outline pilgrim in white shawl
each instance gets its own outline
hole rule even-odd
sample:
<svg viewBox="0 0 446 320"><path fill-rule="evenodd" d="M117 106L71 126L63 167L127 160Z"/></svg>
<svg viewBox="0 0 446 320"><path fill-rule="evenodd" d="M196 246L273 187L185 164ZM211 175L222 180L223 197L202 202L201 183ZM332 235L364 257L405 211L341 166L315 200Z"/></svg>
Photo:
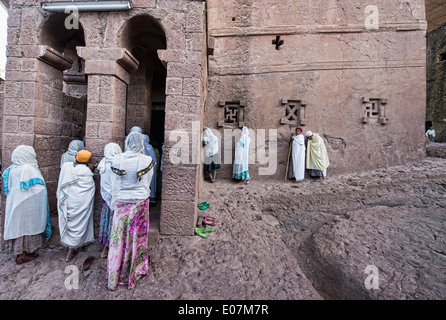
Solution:
<svg viewBox="0 0 446 320"><path fill-rule="evenodd" d="M104 149L104 158L100 162L97 168L100 175L100 189L103 205L101 213L99 233L99 243L104 244L104 248L101 257L107 257L110 235L112 226L113 212L111 208L112 190L111 180L113 173L111 170L111 166L114 156L122 153L121 148L117 143L108 143Z"/></svg>
<svg viewBox="0 0 446 320"><path fill-rule="evenodd" d="M292 164L289 178L293 178L297 181L304 180L305 174L305 159L306 153L305 140L304 136L302 132L302 128L298 127L296 130L296 135L292 139L292 154L291 156Z"/></svg>
<svg viewBox="0 0 446 320"><path fill-rule="evenodd" d="M233 179L239 180L238 184L239 183L243 183L248 184L250 179L248 163L249 150L250 146L251 140L249 136L249 129L243 125L242 129L241 136L236 145L235 150L235 155L233 167Z"/></svg>
<svg viewBox="0 0 446 320"><path fill-rule="evenodd" d="M59 222L60 238L61 243L69 249L66 259L67 262L72 260L77 253L77 249L94 241L94 228L93 213L94 205L95 183L93 179L94 173L94 167L91 166L91 153L86 150L82 150L77 153L75 163L65 163L61 169L57 191Z"/></svg>
<svg viewBox="0 0 446 320"><path fill-rule="evenodd" d="M131 128L130 133L133 132L137 132L142 134L143 138L144 149L143 149L142 153L151 157L154 162L154 167L153 174L150 187L151 187L150 203L155 205L156 201L157 185L157 176L156 171L157 159L156 154L153 147L150 143L150 139L148 135L142 133L142 129L137 126L135 126ZM128 144L125 144L125 149L127 145ZM127 151L126 148L125 151ZM128 136L126 139L127 140Z"/></svg>
<svg viewBox="0 0 446 320"><path fill-rule="evenodd" d="M323 139L318 134L308 131L306 134L308 140L307 151L306 166L309 172L310 178L316 178L321 179L327 175L327 169L330 164L327 151Z"/></svg>
<svg viewBox="0 0 446 320"><path fill-rule="evenodd" d="M107 261L107 274L108 286L109 290L115 290L119 284L125 284L129 289L133 288L138 280L148 275L149 269L148 240L149 222L150 188L155 162L150 156L142 154L144 147L142 134L137 132L131 132L126 140L125 152L115 156L112 162L111 167L113 173L112 180L112 202L111 207L114 211L113 222Z"/></svg>
<svg viewBox="0 0 446 320"><path fill-rule="evenodd" d="M70 142L67 152L64 153L61 157L60 169L66 161L67 162L74 163L76 159L75 159L77 152L83 149L84 149L85 145L83 141L79 140L74 140Z"/></svg>
<svg viewBox="0 0 446 320"><path fill-rule="evenodd" d="M34 148L30 146L20 145L13 151L11 159L12 165L7 168L3 174L4 188L5 195L7 195L5 213L4 238L6 241L6 250L16 255L16 263L21 264L35 259L38 255L35 251L41 247L42 243L42 233L47 240L51 234L51 227L49 217L49 209L46 185L43 177L39 169Z"/></svg>
<svg viewBox="0 0 446 320"><path fill-rule="evenodd" d="M208 172L211 184L214 183L216 179L216 169L221 169L221 158L219 150L219 143L218 139L212 132L210 128L205 128L203 135L203 142L204 146L203 150L204 156L204 168L205 172Z"/></svg>

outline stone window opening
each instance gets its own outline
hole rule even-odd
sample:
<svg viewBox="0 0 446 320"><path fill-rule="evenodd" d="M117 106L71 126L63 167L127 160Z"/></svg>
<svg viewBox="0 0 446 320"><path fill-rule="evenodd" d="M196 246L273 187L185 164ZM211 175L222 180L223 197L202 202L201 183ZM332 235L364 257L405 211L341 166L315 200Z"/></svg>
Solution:
<svg viewBox="0 0 446 320"><path fill-rule="evenodd" d="M363 97L362 101L363 107L363 112L362 123L379 123L384 125L388 123L388 119L386 116L386 112L387 100L382 98L373 98Z"/></svg>
<svg viewBox="0 0 446 320"><path fill-rule="evenodd" d="M220 101L219 104L220 107L223 108L223 118L224 120L217 123L218 127L231 126L236 126L240 128L244 126L244 111L245 103L240 101Z"/></svg>
<svg viewBox="0 0 446 320"><path fill-rule="evenodd" d="M446 50L445 52L439 53L438 56L438 62L446 61Z"/></svg>
<svg viewBox="0 0 446 320"><path fill-rule="evenodd" d="M306 104L307 104L305 100L295 100L281 99L281 103L285 108L285 116L280 119L280 123L283 125L291 125L295 126L297 125L304 126L306 123Z"/></svg>

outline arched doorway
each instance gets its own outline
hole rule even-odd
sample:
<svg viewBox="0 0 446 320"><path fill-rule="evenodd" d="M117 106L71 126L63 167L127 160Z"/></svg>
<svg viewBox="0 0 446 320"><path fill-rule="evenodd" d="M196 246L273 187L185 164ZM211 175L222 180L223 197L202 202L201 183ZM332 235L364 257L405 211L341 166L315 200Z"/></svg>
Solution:
<svg viewBox="0 0 446 320"><path fill-rule="evenodd" d="M162 49L166 49L166 35L160 23L154 18L148 15L136 16L127 21L120 33L118 47L125 48L138 60L139 64L138 70L130 75L130 81L128 87L127 98L125 131L127 135L133 126L138 126L142 128L143 132L150 136L150 142L154 148L157 156L157 163L160 163L162 152L162 146L164 142L165 102L166 98L165 89L166 77L167 71L165 66L158 57L158 50ZM159 217L161 186L160 166L158 164L157 169L157 204L153 210L156 214L155 220L159 222Z"/></svg>

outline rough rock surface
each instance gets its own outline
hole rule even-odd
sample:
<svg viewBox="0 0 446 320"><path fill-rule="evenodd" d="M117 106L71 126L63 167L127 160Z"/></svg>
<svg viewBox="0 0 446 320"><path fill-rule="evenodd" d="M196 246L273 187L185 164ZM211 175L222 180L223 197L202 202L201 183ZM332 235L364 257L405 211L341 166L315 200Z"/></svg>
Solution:
<svg viewBox="0 0 446 320"><path fill-rule="evenodd" d="M155 227L150 236L151 273L131 291L122 286L112 293L106 289L106 261L100 258L101 247L93 245L85 249L69 264L64 261L66 250L61 248L48 248L40 250L40 256L29 264L16 265L12 256L5 253L0 254L0 299L256 299L446 299L446 172L446 159L429 158L424 161L403 166L328 178L321 182L313 181L278 183L267 183L253 180L249 185L238 185L222 179L213 184L207 182L202 185L200 200L210 202L210 208L199 213L216 217L217 224L206 240L198 236L180 237L159 235ZM89 254L96 257L90 269L79 274L79 289L67 289L63 283L72 272L64 272L67 265L73 265L80 270L83 261ZM367 289L365 268L370 265L378 267L379 289Z"/></svg>

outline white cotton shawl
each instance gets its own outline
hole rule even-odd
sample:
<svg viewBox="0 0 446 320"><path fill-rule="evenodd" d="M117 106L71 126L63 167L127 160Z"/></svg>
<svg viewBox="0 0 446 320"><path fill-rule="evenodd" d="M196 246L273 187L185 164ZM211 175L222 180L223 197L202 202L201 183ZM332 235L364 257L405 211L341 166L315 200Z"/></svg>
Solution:
<svg viewBox="0 0 446 320"><path fill-rule="evenodd" d="M5 217L4 240L16 239L23 236L40 234L44 232L47 224L48 208L48 203L47 192L43 177L37 165L36 154L33 147L23 145L18 147L13 151L11 159L13 164L4 173L8 174L7 181L7 196L5 212Z"/></svg>
<svg viewBox="0 0 446 320"><path fill-rule="evenodd" d="M121 147L115 143L110 143L105 146L104 151L104 158L100 162L97 169L101 177L100 182L101 190L100 190L102 198L107 204L110 208L112 199L112 186L111 181L113 173L111 170L111 165L113 158L117 155L122 153Z"/></svg>
<svg viewBox="0 0 446 320"><path fill-rule="evenodd" d="M116 201L131 203L136 203L140 201L145 200L150 197L151 190L150 185L153 174L155 162L151 157L141 153L144 147L143 142L143 135L137 132L131 132L126 140L126 152L116 155L113 160L111 165L113 173L115 173L112 177L112 204L110 208L115 211L115 205Z"/></svg>
<svg viewBox="0 0 446 320"><path fill-rule="evenodd" d="M60 166L62 169L63 164L67 162L71 162L72 163L76 160L75 158L78 151L82 150L85 146L83 141L79 140L74 140L70 142L67 152L66 152L62 155L61 160Z"/></svg>
<svg viewBox="0 0 446 320"><path fill-rule="evenodd" d="M61 170L57 192L59 220L59 227L61 238L61 243L66 246L72 248L77 248L94 241L94 227L93 214L94 204L95 184L93 178L93 174L87 166L83 164L65 163Z"/></svg>
<svg viewBox="0 0 446 320"><path fill-rule="evenodd" d="M305 158L306 154L305 139L302 133L293 137L292 144L292 151L293 177L298 181L303 180L305 176Z"/></svg>
<svg viewBox="0 0 446 320"><path fill-rule="evenodd" d="M218 138L212 133L211 129L205 127L203 135L203 140L205 144L205 146L203 149L205 157L210 157L218 153L219 151Z"/></svg>
<svg viewBox="0 0 446 320"><path fill-rule="evenodd" d="M249 130L245 125L242 129L241 136L236 145L235 151L235 155L233 169L233 174L240 174L248 170L248 161L249 151L251 140L249 137Z"/></svg>

